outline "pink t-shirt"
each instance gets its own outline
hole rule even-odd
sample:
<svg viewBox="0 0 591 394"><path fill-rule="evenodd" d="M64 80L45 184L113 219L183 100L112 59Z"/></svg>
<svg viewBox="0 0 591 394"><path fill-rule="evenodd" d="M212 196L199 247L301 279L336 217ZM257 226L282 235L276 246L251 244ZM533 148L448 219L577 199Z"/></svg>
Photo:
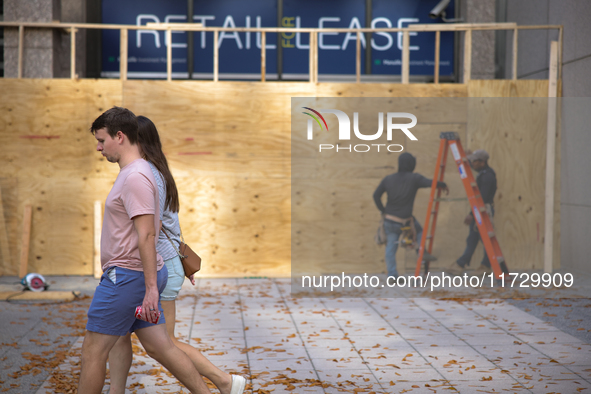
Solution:
<svg viewBox="0 0 591 394"><path fill-rule="evenodd" d="M155 234L158 234L160 224L158 188L149 165L144 159L137 159L122 168L106 200L101 239L101 260L103 272L112 266L116 266L137 271L143 271L138 245L138 235L134 226L133 218L140 215L150 214L154 215ZM157 270L161 269L164 263L161 256L157 254ZM155 246L158 237L155 237Z"/></svg>

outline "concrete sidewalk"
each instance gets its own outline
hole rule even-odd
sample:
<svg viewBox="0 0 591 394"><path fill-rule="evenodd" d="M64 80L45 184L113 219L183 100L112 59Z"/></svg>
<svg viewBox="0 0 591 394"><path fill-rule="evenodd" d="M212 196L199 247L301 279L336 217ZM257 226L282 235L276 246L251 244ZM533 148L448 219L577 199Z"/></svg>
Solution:
<svg viewBox="0 0 591 394"><path fill-rule="evenodd" d="M574 393L591 391L591 345L562 331L507 302L498 300L482 300L461 303L424 298L366 299L291 298L289 279L200 279L195 288L186 282L177 305L177 335L202 351L212 362L223 370L244 375L249 379L249 393L310 393L367 392L382 393L479 392ZM68 392L79 371L79 353L82 337L73 336L68 344L74 344L59 363L50 369L41 386L11 388L11 384L23 383L18 379L0 374L0 392L21 393L41 393ZM183 392L175 378L147 356L136 339L134 362L128 384L128 393L160 393ZM2 366L10 362L0 353ZM20 347L23 340L8 348ZM3 332L0 341L5 342ZM108 392L108 380L104 392Z"/></svg>

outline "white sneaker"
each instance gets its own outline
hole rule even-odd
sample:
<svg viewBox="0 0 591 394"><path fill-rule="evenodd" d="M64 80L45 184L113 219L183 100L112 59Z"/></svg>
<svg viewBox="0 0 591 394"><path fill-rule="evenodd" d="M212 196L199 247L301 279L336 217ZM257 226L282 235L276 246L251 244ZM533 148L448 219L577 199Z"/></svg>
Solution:
<svg viewBox="0 0 591 394"><path fill-rule="evenodd" d="M231 394L243 394L244 391L246 386L246 379L243 377L239 375L232 375L232 377Z"/></svg>

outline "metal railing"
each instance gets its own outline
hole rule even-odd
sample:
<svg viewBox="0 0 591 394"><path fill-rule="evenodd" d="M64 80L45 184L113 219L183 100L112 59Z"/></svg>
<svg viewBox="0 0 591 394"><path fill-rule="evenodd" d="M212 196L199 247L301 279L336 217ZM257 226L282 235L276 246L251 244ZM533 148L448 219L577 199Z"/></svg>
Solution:
<svg viewBox="0 0 591 394"><path fill-rule="evenodd" d="M434 71L433 83L439 83L441 32L464 32L463 84L471 80L472 52L472 35L474 31L489 31L506 30L513 31L512 56L512 79L517 80L518 40L518 30L558 30L558 68L558 75L560 79L562 69L563 25L539 25L519 26L515 23L451 24L440 24L410 25L404 28L362 28L358 29L338 28L240 28L205 27L200 24L163 24L132 25L65 23L9 22L0 22L0 27L9 28L18 28L18 65L17 78L23 78L23 53L25 28L39 28L60 29L68 31L70 35L70 78L77 79L75 60L76 56L76 32L80 29L120 30L120 80L127 80L128 62L128 30L165 30L166 40L170 44L172 32L212 32L214 40L213 51L213 81L219 81L219 51L218 44L220 32L244 32L261 34L261 82L266 82L266 33L309 33L309 82L318 83L318 33L356 33L356 82L361 83L361 35L368 33L402 33L401 83L409 84L410 68L410 33L425 32L435 32ZM168 82L172 80L172 46L168 44L166 56L166 74Z"/></svg>

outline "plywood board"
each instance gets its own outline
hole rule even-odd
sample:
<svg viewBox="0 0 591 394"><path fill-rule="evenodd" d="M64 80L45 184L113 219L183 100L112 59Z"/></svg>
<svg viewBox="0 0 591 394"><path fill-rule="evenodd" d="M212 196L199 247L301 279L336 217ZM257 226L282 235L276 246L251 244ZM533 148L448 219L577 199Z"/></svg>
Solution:
<svg viewBox="0 0 591 394"><path fill-rule="evenodd" d="M378 83L374 84L328 83L317 84L316 96L319 97L466 97L468 94L466 85L460 84L384 84Z"/></svg>
<svg viewBox="0 0 591 394"><path fill-rule="evenodd" d="M33 207L30 250L28 262L29 270L43 274L92 274L92 268L84 263L91 263L92 240L85 236L85 228L91 229L85 215L92 218L92 206L88 200L97 192L101 194L95 175L101 175L100 162L95 155L96 142L89 132L90 123L104 111L114 105L121 105L121 85L115 81L103 80L24 80L1 80L3 94L0 98L0 140L3 159L0 168L0 177L13 179L14 212L22 212L25 204L30 203ZM20 237L12 236L12 231L18 232L22 218L11 220L10 248L13 255L20 247ZM17 275L16 256L13 260L13 267L6 268L0 274Z"/></svg>
<svg viewBox="0 0 591 394"><path fill-rule="evenodd" d="M468 127L468 147L472 149L485 148L491 155L490 163L497 173L498 189L495 201L496 208L495 221L496 232L509 268L528 269L543 269L544 195L545 152L546 140L547 99L541 97L547 96L548 81L472 81L469 86L470 95L483 98L470 101L471 106ZM558 206L555 212L555 228L559 228L559 211ZM555 235L555 244L559 246L559 231ZM556 197L560 195L559 182L556 186ZM559 262L559 254L555 252L555 261ZM513 98L498 98L504 96Z"/></svg>
<svg viewBox="0 0 591 394"><path fill-rule="evenodd" d="M180 190L181 207L180 220L186 239L204 258L203 276L288 276L291 270L292 242L320 242L321 254L306 254L305 265L336 267L358 271L360 265L369 272L384 271L383 250L372 242L379 215L370 196L381 179L397 169L397 154L388 154L377 160L371 156L333 157L337 167L297 160L292 168L291 149L306 146L292 134L292 99L315 97L392 97L391 106L418 112L420 144L398 135L395 142L418 157L417 172L431 178L441 131L458 131L469 148L490 147L492 160L502 157L509 144L518 143L517 136L528 142L527 155L513 154L526 181L520 182L502 160L492 161L502 184L498 194L498 230L503 250L524 266L535 265L540 241L531 232L540 220L538 205L544 202L534 197L543 186L534 152L541 143L536 134L537 120L527 122L511 117L519 126L519 134L504 135L480 125L481 120L506 116L504 107L456 106L456 98L496 96L544 96L548 90L546 81L471 81L468 85L440 84L413 84L285 83L162 81L60 80L0 80L0 158L0 180L13 267L0 266L0 275L16 275L20 219L9 212L22 212L24 204L31 203L33 210L29 269L42 274L93 275L93 201L104 201L118 173L118 167L105 161L95 150L96 144L88 129L95 117L113 105L122 105L153 120L160 131L163 147ZM441 264L451 262L462 251L467 229L461 224L468 204L459 201L442 204L434 247ZM455 171L449 162L445 176L454 197L463 196ZM418 193L414 211L422 225L428 191ZM414 264L415 252L398 252L401 263ZM363 119L363 131L369 133L376 126L376 119ZM538 114L537 103L533 103L527 119ZM292 184L292 173L308 174ZM419 98L440 97L438 105ZM326 238L319 237L333 228L338 230ZM316 136L332 142L333 134ZM342 238L354 240L340 248ZM305 118L295 120L305 127Z"/></svg>
<svg viewBox="0 0 591 394"><path fill-rule="evenodd" d="M471 80L467 86L467 97L547 97L548 93L548 80Z"/></svg>
<svg viewBox="0 0 591 394"><path fill-rule="evenodd" d="M379 213L373 200L373 192L384 177L397 171L399 153L373 153L338 152L334 149L319 155L304 135L293 136L292 147L292 210L294 245L292 249L292 264L308 267L316 273L341 272L385 272L384 249L375 245L373 238L379 222ZM416 171L429 178L433 176L441 132L454 131L466 138L467 108L466 98L419 98L393 98L389 100L357 99L346 100L342 98L294 99L291 104L298 107L329 108L334 107L347 113L351 120L353 111L359 113L360 124L368 128L367 135L376 128L377 120L363 118L364 114L394 111L409 112L415 115L420 122L411 130L419 141L412 141L403 134L395 135L392 141L404 147L404 151L412 153L417 159ZM443 202L441 206L434 251L445 265L460 255L457 249L462 247L460 239L465 238L461 224L469 208L466 202L454 203ZM452 191L451 198L465 197L460 177L450 157L445 174L445 180ZM414 210L415 216L423 225L429 192L427 188L418 192ZM315 130L314 135L314 144L327 143L335 145L340 142L336 131ZM292 128L306 130L306 118L295 112L292 116ZM335 130L339 125L331 114L327 119L329 130ZM398 255L403 267L407 253L401 249ZM413 250L407 255L416 262L416 254ZM306 263L312 260L316 263L310 265ZM341 146L347 145L341 141Z"/></svg>

